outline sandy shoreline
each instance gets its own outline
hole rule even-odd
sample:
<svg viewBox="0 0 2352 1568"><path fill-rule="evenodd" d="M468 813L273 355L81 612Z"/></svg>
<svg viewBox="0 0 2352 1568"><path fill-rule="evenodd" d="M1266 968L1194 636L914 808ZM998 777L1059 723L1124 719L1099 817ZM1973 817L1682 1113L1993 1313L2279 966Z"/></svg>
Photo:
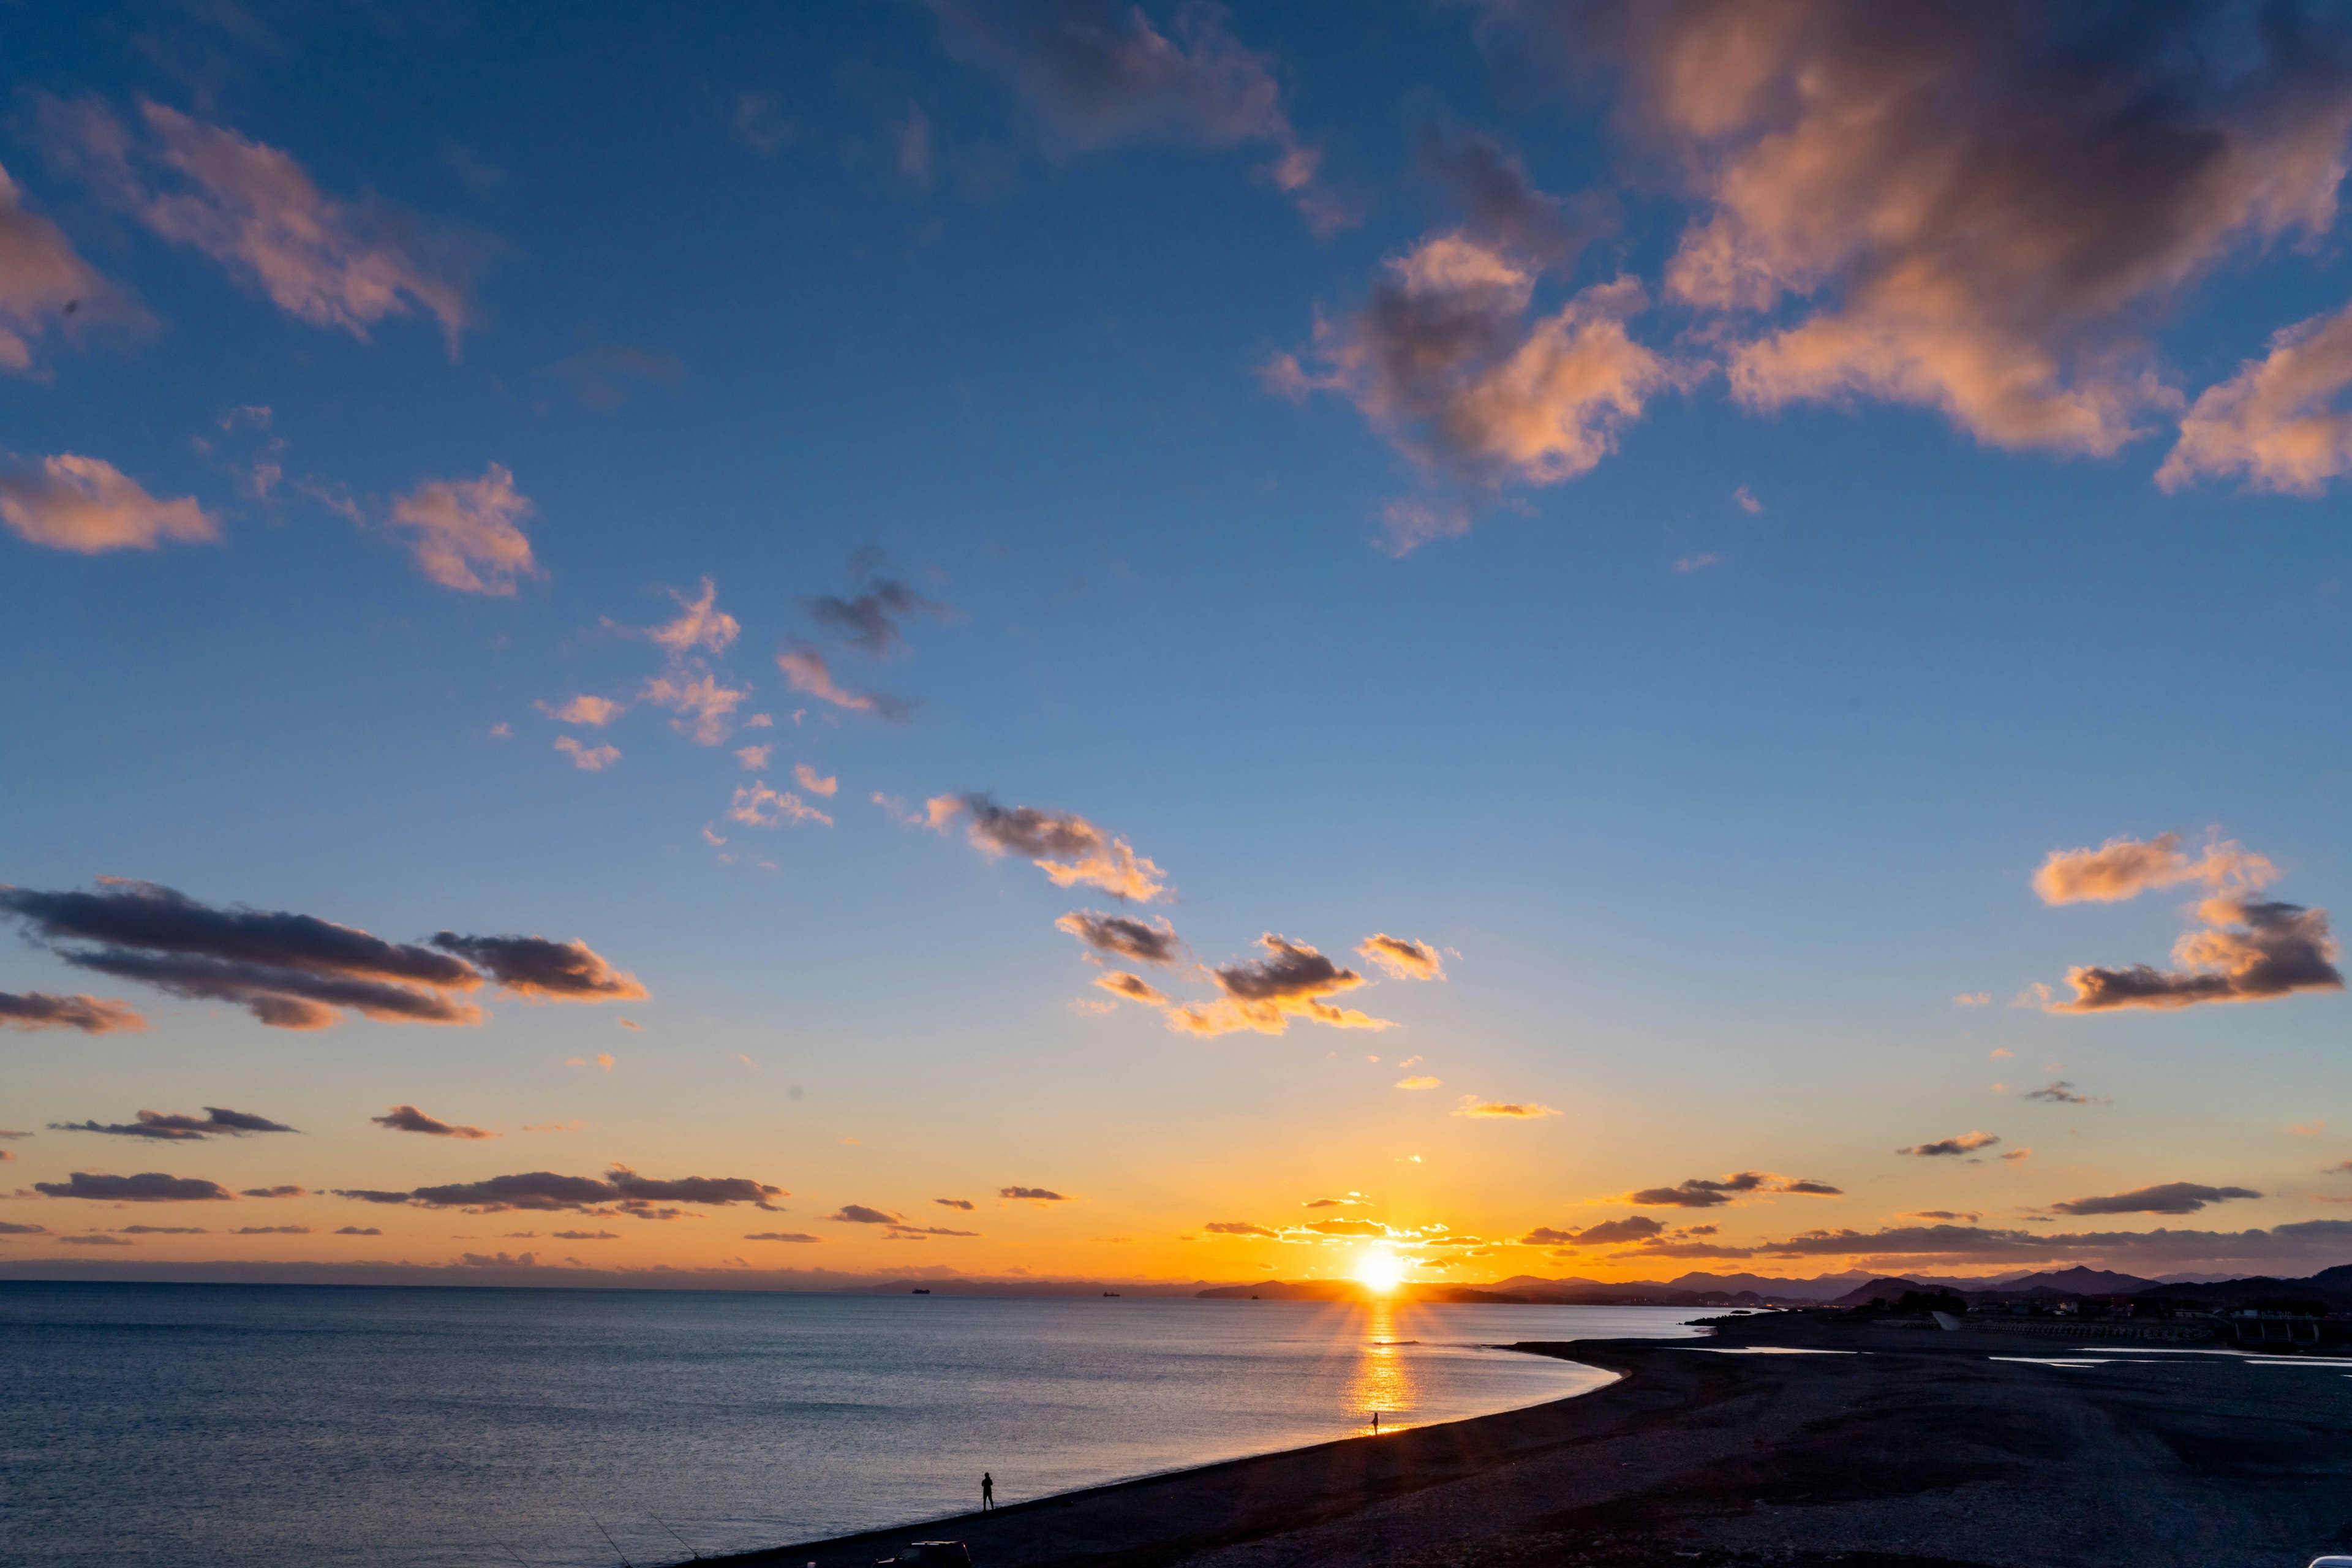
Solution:
<svg viewBox="0 0 2352 1568"><path fill-rule="evenodd" d="M965 1539L982 1568L1193 1563L1208 1568L1307 1568L1347 1564L1687 1568L1701 1552L1707 1564L1848 1564L1852 1568L2042 1568L2060 1563L2132 1568L2295 1568L2323 1552L2352 1547L2352 1369L2100 1347L2101 1367L2055 1367L2065 1349L1990 1335L1834 1325L1767 1316L1708 1342L1599 1341L1524 1347L1624 1373L1616 1384L1557 1402L1375 1438L1359 1437L1067 1493L977 1515L716 1559L730 1563L868 1565L915 1538ZM1726 1354L1748 1346L1860 1351L1861 1354Z"/></svg>

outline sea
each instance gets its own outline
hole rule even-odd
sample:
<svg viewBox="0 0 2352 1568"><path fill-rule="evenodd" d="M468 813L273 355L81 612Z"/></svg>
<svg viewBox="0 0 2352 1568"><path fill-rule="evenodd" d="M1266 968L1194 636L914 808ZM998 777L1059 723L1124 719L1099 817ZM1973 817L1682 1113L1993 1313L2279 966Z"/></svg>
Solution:
<svg viewBox="0 0 2352 1568"><path fill-rule="evenodd" d="M657 1563L932 1520L976 1507L982 1471L993 1475L1000 1503L1372 1431L1463 1418L1584 1393L1611 1381L1598 1369L1497 1348L1511 1342L1695 1335L1688 1309L660 1291L12 1282L0 1284L0 1563L11 1568L357 1568L495 1564L567 1568Z"/></svg>

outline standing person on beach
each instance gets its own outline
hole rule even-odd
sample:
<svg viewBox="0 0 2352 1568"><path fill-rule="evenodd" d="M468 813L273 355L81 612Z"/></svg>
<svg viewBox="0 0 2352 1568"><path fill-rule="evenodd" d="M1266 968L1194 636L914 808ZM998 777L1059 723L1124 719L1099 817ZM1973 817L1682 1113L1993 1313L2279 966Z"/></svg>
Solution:
<svg viewBox="0 0 2352 1568"><path fill-rule="evenodd" d="M992 1475L984 1471L981 1483L982 1496L982 1511L994 1511Z"/></svg>

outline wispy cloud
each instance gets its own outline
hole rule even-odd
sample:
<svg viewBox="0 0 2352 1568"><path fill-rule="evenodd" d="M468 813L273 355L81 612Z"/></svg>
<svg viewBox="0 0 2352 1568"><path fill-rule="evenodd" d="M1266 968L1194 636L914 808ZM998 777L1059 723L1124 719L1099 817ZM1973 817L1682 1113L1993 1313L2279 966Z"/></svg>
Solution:
<svg viewBox="0 0 2352 1568"><path fill-rule="evenodd" d="M391 1107L386 1114L369 1119L374 1123L389 1130L467 1141L487 1140L501 1135L475 1126L448 1123L429 1116L412 1105L402 1104Z"/></svg>
<svg viewBox="0 0 2352 1568"><path fill-rule="evenodd" d="M593 773L602 771L617 763L624 755L617 747L606 742L589 747L572 736L565 735L557 737L553 743L554 749L570 756L577 769Z"/></svg>
<svg viewBox="0 0 2352 1568"><path fill-rule="evenodd" d="M776 655L776 662L792 689L845 710L869 712L887 720L904 720L911 710L908 702L877 693L856 693L843 687L835 680L828 661L815 648L790 649Z"/></svg>
<svg viewBox="0 0 2352 1568"><path fill-rule="evenodd" d="M1055 922L1056 928L1075 936L1096 951L1151 964L1167 965L1174 962L1181 944L1171 924L1163 919L1148 921L1128 916L1081 910L1062 915Z"/></svg>
<svg viewBox="0 0 2352 1568"><path fill-rule="evenodd" d="M5 169L0 169L0 254L7 262L0 270L0 369L22 374L33 369L35 342L51 333L67 331L85 309L97 304L122 309L119 296L79 254L55 223L26 209L22 189Z"/></svg>
<svg viewBox="0 0 2352 1568"><path fill-rule="evenodd" d="M2002 1141L1998 1134L1981 1131L1972 1131L1946 1138L1896 1150L1897 1154L1923 1158L1965 1156L2000 1144Z"/></svg>
<svg viewBox="0 0 2352 1568"><path fill-rule="evenodd" d="M149 100L140 101L136 125L127 123L94 97L69 102L44 97L37 112L48 153L58 164L86 181L101 199L169 241L200 251L295 318L366 339L372 325L422 310L438 321L453 353L470 318L470 278L492 248L487 243L374 201L350 202L326 195L289 153Z"/></svg>
<svg viewBox="0 0 2352 1568"><path fill-rule="evenodd" d="M2168 831L2145 842L2124 837L2110 838L2099 849L2053 850L2034 874L2032 886L2046 904L2058 905L2085 901L2113 902L2130 899L2144 891L2197 880L2218 889L2256 890L2277 878L2277 868L2267 858L2245 851L2236 841L2209 841L2202 854L2193 858L2180 848L2181 835Z"/></svg>
<svg viewBox="0 0 2352 1568"><path fill-rule="evenodd" d="M1558 1109L1534 1102L1483 1101L1473 1096L1466 1096L1452 1114L1459 1117L1517 1120L1532 1120L1562 1114Z"/></svg>
<svg viewBox="0 0 2352 1568"><path fill-rule="evenodd" d="M787 821L797 823L813 821L832 826L835 819L820 809L811 805L793 792L777 792L765 785L764 781L756 781L752 786L736 788L727 816L730 819L759 826L775 827Z"/></svg>
<svg viewBox="0 0 2352 1568"><path fill-rule="evenodd" d="M210 542L219 540L218 522L192 498L161 500L105 460L71 454L41 458L36 467L0 473L0 522L30 544L90 555L120 550L152 550L163 542ZM0 349L5 349L5 334L0 332Z"/></svg>
<svg viewBox="0 0 2352 1568"><path fill-rule="evenodd" d="M68 1028L93 1035L124 1031L142 1031L148 1027L147 1020L126 1002L104 1000L83 994L59 995L39 993L17 994L0 992L0 1026L28 1030Z"/></svg>
<svg viewBox="0 0 2352 1568"><path fill-rule="evenodd" d="M1165 874L1150 859L1137 856L1126 839L1108 834L1076 814L1034 807L999 805L988 793L935 796L927 803L927 823L941 832L961 820L971 843L991 856L1023 854L1059 888L1086 884L1122 899L1146 903L1166 893Z"/></svg>
<svg viewBox="0 0 2352 1568"><path fill-rule="evenodd" d="M1364 940L1354 952L1391 978L1412 980L1442 980L1446 978L1441 955L1435 947L1414 940L1377 933Z"/></svg>
<svg viewBox="0 0 2352 1568"><path fill-rule="evenodd" d="M430 480L393 500L391 510L392 525L408 531L413 553L427 578L450 589L495 596L513 596L519 579L542 575L521 524L536 510L530 500L516 490L512 472L493 462L477 480Z"/></svg>
<svg viewBox="0 0 2352 1568"><path fill-rule="evenodd" d="M101 1124L90 1120L77 1123L48 1123L51 1131L77 1131L175 1142L204 1141L217 1136L242 1137L256 1133L292 1132L297 1130L256 1114L207 1106L205 1117L141 1110L131 1123Z"/></svg>
<svg viewBox="0 0 2352 1568"><path fill-rule="evenodd" d="M1294 1018L1345 1028L1386 1029L1393 1024L1324 1000L1364 984L1360 974L1337 964L1316 949L1268 932L1259 940L1268 956L1212 969L1211 974L1223 994L1212 1003L1171 1007L1166 1014L1170 1027L1196 1035L1214 1036L1244 1029L1276 1035L1283 1034Z"/></svg>

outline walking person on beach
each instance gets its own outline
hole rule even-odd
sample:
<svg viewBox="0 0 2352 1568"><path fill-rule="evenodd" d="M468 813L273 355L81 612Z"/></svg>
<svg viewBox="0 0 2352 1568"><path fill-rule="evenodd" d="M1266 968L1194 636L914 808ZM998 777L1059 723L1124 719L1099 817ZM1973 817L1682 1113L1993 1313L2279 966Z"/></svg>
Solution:
<svg viewBox="0 0 2352 1568"><path fill-rule="evenodd" d="M992 1475L984 1471L981 1483L982 1496L982 1512L994 1511Z"/></svg>

